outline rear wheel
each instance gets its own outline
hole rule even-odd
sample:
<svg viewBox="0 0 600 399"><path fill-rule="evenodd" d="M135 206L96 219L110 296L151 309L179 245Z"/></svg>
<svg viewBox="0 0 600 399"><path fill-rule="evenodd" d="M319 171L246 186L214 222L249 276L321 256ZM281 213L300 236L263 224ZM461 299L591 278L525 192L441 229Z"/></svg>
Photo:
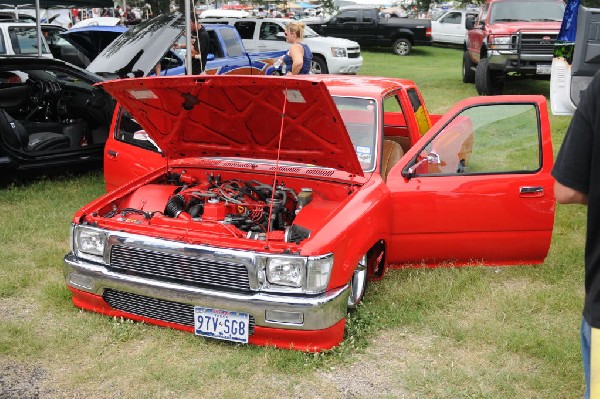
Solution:
<svg viewBox="0 0 600 399"><path fill-rule="evenodd" d="M486 58L482 58L477 66L475 74L475 83L476 89L479 95L497 95L501 94L503 89L502 72L489 69L489 60Z"/></svg>
<svg viewBox="0 0 600 399"><path fill-rule="evenodd" d="M396 40L393 45L393 50L396 55L405 56L409 55L411 51L412 47L411 42L407 39L402 38Z"/></svg>
<svg viewBox="0 0 600 399"><path fill-rule="evenodd" d="M313 57L311 63L311 72L314 74L328 74L328 69L326 61L320 56L318 55L313 55Z"/></svg>
<svg viewBox="0 0 600 399"><path fill-rule="evenodd" d="M465 51L463 55L462 74L462 79L464 83L475 83L475 72L473 68L474 66L472 60L470 59L468 51Z"/></svg>

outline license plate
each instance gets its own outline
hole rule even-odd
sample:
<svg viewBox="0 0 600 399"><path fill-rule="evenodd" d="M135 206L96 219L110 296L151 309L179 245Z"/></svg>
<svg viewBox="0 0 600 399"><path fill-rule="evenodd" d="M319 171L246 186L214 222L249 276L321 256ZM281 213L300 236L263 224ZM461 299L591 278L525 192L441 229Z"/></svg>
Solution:
<svg viewBox="0 0 600 399"><path fill-rule="evenodd" d="M541 64L543 65L537 65L536 68L536 73L542 75L550 75L551 73L551 65Z"/></svg>
<svg viewBox="0 0 600 399"><path fill-rule="evenodd" d="M249 319L249 315L245 313L215 309L200 307L194 307L195 333L197 335L241 343L248 343Z"/></svg>

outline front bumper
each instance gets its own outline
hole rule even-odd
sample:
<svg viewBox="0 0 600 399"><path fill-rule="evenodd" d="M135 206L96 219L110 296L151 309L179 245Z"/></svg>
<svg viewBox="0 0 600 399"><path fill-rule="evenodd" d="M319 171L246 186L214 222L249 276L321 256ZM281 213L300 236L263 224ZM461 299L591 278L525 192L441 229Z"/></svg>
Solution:
<svg viewBox="0 0 600 399"><path fill-rule="evenodd" d="M308 350L317 350L328 349L338 344L343 338L344 326L349 290L347 286L316 295L279 294L259 292L242 293L224 290L211 289L112 272L106 266L81 259L70 253L64 257L64 273L68 287L73 293L73 301L77 307L113 316L122 316L146 322L193 332L193 326L168 317L155 316L156 312L149 315L143 307L155 299L161 301L162 314L168 313L170 304L189 313L184 315L187 321L190 312L193 321L193 307L197 306L248 313L254 318L255 332L249 339L250 343ZM118 309L113 308L104 300L107 292L123 293L141 299L138 306L140 311L132 311L126 308Z"/></svg>
<svg viewBox="0 0 600 399"><path fill-rule="evenodd" d="M328 69L330 74L357 74L362 66L363 62L362 56L358 58L355 58L329 57L327 61L328 65Z"/></svg>
<svg viewBox="0 0 600 399"><path fill-rule="evenodd" d="M552 61L552 57L544 54L540 55L534 54L521 54L495 51L491 51L488 53L489 69L507 72L520 72L530 74L540 74L538 66L548 66L542 70L548 71L548 73L542 73L549 76L549 70Z"/></svg>

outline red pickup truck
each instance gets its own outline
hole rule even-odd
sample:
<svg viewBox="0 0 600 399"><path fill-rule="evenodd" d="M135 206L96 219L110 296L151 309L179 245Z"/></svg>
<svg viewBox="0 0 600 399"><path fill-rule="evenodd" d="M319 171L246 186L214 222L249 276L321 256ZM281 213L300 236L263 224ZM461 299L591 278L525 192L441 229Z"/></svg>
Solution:
<svg viewBox="0 0 600 399"><path fill-rule="evenodd" d="M549 79L554 46L563 16L565 6L563 0L487 0L476 19L467 19L467 34L463 56L462 77L464 83L475 83L477 91L480 95L493 95L502 94L504 83L507 79L526 78L536 78Z"/></svg>
<svg viewBox="0 0 600 399"><path fill-rule="evenodd" d="M553 153L545 96L477 97L461 101L444 116L430 115L415 84L406 80L361 76L310 75L299 77L199 76L132 79L101 84L124 107L115 114L111 136L106 146L105 173L109 193L80 209L72 219L71 250L65 257L64 274L76 306L92 311L188 331L203 336L236 342L314 351L332 348L342 342L347 311L360 305L369 281L381 278L387 267L533 264L543 262L551 241L555 205L552 176Z"/></svg>

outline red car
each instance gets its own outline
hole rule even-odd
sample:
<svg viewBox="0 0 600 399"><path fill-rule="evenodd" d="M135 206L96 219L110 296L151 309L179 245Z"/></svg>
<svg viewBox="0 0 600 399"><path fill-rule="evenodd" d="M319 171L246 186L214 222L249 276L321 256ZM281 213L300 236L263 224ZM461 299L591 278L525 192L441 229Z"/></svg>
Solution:
<svg viewBox="0 0 600 399"><path fill-rule="evenodd" d="M113 132L106 147L105 170L107 187L112 191L82 208L73 218L71 251L65 256L65 277L75 305L84 309L170 327L229 341L314 351L332 348L343 340L347 309L359 305L369 281L382 277L387 267L454 265L498 265L542 263L547 253L552 233L555 204L550 173L553 161L546 101L543 96L505 96L472 98L462 101L443 117L429 115L414 82L389 78L314 75L300 78L217 76L131 79L101 84L121 104L113 123Z"/></svg>
<svg viewBox="0 0 600 399"><path fill-rule="evenodd" d="M554 46L561 24L565 8L564 0L486 0L476 18L468 18L466 22L467 32L463 56L462 77L464 83L475 83L476 90L481 95L502 94L505 80L526 78L549 79Z"/></svg>

